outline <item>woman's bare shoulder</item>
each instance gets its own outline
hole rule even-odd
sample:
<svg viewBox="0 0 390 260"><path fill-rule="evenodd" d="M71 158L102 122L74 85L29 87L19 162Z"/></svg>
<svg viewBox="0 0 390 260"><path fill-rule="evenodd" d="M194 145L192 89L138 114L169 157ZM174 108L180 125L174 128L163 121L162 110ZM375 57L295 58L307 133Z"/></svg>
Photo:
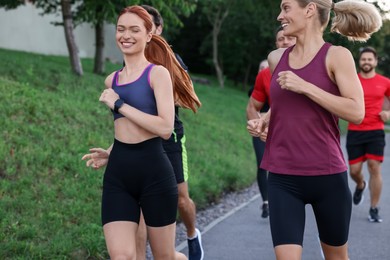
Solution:
<svg viewBox="0 0 390 260"><path fill-rule="evenodd" d="M345 64L349 66L351 62L352 63L354 64L354 60L351 52L346 48L342 46L336 46L334 45L329 48L327 57L327 61L329 65L333 68L340 67L344 65Z"/></svg>
<svg viewBox="0 0 390 260"><path fill-rule="evenodd" d="M335 59L340 60L345 57L352 57L352 55L350 51L346 48L342 46L332 45L329 49L328 54L331 58Z"/></svg>
<svg viewBox="0 0 390 260"><path fill-rule="evenodd" d="M287 48L279 48L275 50L274 50L269 54L267 59L268 59L269 66L272 74L276 66L279 62L281 57L286 49Z"/></svg>
<svg viewBox="0 0 390 260"><path fill-rule="evenodd" d="M116 72L115 70L114 72L113 72L107 76L104 82L106 87L106 88L110 88L112 87L112 83L114 76Z"/></svg>

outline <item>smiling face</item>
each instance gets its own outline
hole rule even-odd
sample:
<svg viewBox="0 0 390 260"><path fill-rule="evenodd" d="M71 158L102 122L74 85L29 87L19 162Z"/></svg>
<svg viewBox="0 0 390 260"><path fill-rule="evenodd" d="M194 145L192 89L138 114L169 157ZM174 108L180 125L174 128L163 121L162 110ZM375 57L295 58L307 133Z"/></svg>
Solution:
<svg viewBox="0 0 390 260"><path fill-rule="evenodd" d="M278 21L281 22L285 36L293 36L296 31L301 27L304 20L303 19L303 12L304 8L300 7L297 1L295 0L282 0L281 5L280 4L281 11L277 18Z"/></svg>
<svg viewBox="0 0 390 260"><path fill-rule="evenodd" d="M133 13L124 13L118 18L116 32L116 41L119 48L124 54L131 54L136 53L143 52L145 48L147 43L151 40L152 32L148 32L146 28L143 20L137 15Z"/></svg>
<svg viewBox="0 0 390 260"><path fill-rule="evenodd" d="M377 64L377 59L374 54L375 53L369 52L363 52L360 57L359 60L359 67L362 73L369 73L373 71L376 68Z"/></svg>
<svg viewBox="0 0 390 260"><path fill-rule="evenodd" d="M281 11L277 18L283 28L285 36L294 36L296 37L303 33L305 33L306 29L311 28L313 24L316 31L318 25L323 30L326 26L328 22L329 14L329 10L323 7L319 8L317 2L320 2L321 0L315 0L311 1L307 0L282 0L280 7ZM321 1L332 1L330 0L323 0Z"/></svg>

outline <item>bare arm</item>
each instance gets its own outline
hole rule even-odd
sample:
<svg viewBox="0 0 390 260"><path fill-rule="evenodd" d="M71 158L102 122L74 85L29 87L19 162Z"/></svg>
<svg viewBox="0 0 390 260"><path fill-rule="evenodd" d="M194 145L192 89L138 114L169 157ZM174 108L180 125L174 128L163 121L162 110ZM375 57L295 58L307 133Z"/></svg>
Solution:
<svg viewBox="0 0 390 260"><path fill-rule="evenodd" d="M329 55L327 58L327 63L331 72L334 76L334 79L339 89L341 96L336 96L322 90L322 89L310 87L305 94L314 101L332 113L345 120L358 125L363 120L365 113L363 90L355 68L355 64L351 53L343 47L331 47L329 51Z"/></svg>
<svg viewBox="0 0 390 260"><path fill-rule="evenodd" d="M388 122L386 121L390 120L390 97L388 96L386 96L384 100L383 106L382 110L379 115L381 119L384 122Z"/></svg>
<svg viewBox="0 0 390 260"><path fill-rule="evenodd" d="M264 103L258 101L252 97L250 97L248 102L246 110L247 118L248 120L255 119L259 118L260 117L259 112L262 108L264 105Z"/></svg>

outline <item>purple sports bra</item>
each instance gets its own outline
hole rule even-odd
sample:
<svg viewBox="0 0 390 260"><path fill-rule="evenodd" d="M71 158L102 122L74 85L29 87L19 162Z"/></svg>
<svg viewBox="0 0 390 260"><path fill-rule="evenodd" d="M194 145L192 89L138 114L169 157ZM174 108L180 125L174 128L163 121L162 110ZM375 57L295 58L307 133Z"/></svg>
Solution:
<svg viewBox="0 0 390 260"><path fill-rule="evenodd" d="M119 72L123 69L116 71L116 72L113 78L112 87L113 89L125 103L139 110L152 115L157 115L157 107L153 89L150 84L150 72L154 65L155 64L149 64L145 69L139 78L132 82L124 84L118 84L118 78ZM122 114L113 112L114 120L124 116Z"/></svg>

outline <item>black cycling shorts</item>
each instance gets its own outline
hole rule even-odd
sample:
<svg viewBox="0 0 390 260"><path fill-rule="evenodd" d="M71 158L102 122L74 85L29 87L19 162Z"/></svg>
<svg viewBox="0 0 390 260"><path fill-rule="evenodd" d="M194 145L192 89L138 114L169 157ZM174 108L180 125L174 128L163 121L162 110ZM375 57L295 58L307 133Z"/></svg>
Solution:
<svg viewBox="0 0 390 260"><path fill-rule="evenodd" d="M103 184L102 207L102 225L115 221L130 221L139 223L140 215L140 209L142 209L146 225L154 227L160 227L175 223L176 219L178 199L178 192L173 170L172 166L163 149L161 138L153 138L137 144L128 144L115 140L104 176Z"/></svg>
<svg viewBox="0 0 390 260"><path fill-rule="evenodd" d="M352 204L351 193L348 184L348 179L347 172L337 174L316 176L300 176L270 173L268 177L268 187L270 218L271 233L274 247L285 244L292 244L303 245L304 230L305 224L305 204L311 204L316 219L319 236L321 241L326 244L332 246L342 246L347 242L351 215Z"/></svg>

